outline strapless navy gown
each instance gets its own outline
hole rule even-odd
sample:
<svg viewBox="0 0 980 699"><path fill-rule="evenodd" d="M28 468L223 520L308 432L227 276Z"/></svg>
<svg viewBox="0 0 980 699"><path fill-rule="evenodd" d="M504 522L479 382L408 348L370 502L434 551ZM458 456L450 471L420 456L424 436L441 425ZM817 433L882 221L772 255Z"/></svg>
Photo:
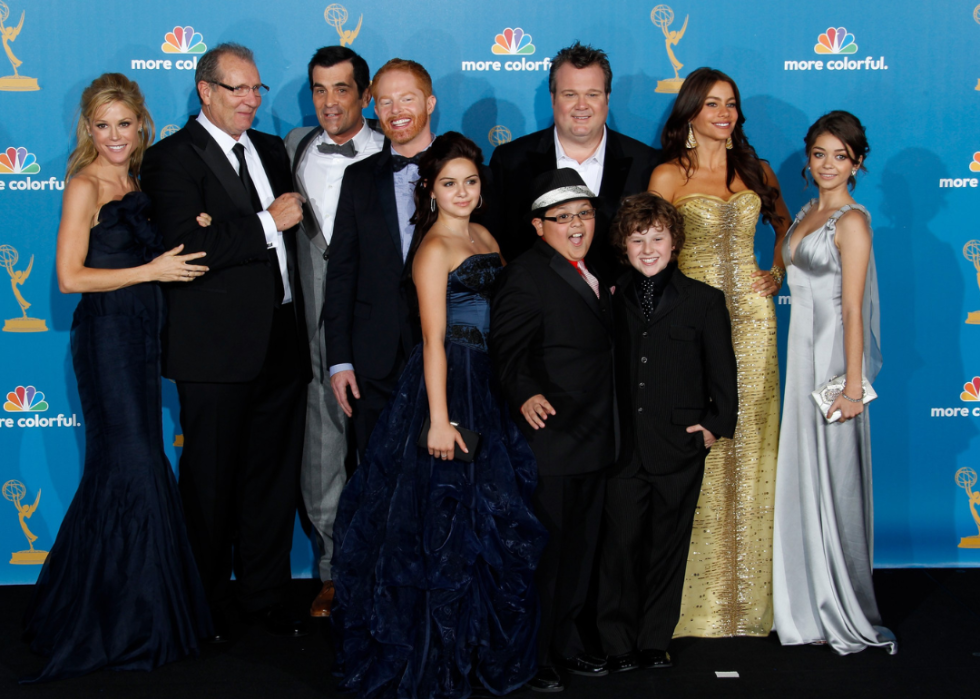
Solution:
<svg viewBox="0 0 980 699"><path fill-rule="evenodd" d="M165 311L161 289L153 282L104 293L84 293L74 315L71 333L71 350L85 426L86 446L83 476L38 579L25 619L25 635L34 651L50 658L42 673L28 681L68 678L106 667L121 670L146 670L198 652L198 638L212 633L209 610L186 535L176 480L163 449L160 338ZM86 267L117 269L139 266L161 253L161 239L148 220L149 198L139 191L102 207L100 223L91 230Z"/></svg>
<svg viewBox="0 0 980 699"><path fill-rule="evenodd" d="M483 435L475 463L434 459L416 443L428 410L421 344L414 350L391 398L371 436L364 460L342 494L334 530L335 550L332 565L336 590L333 618L342 638L337 657L345 671L342 687L364 697L468 697L473 674L493 693L504 694L521 686L535 675L538 605L532 577L548 534L532 513L530 500L538 478L534 456L502 402L486 349L490 294L501 266L498 254L470 256L449 276L447 294L447 394L450 419Z"/></svg>

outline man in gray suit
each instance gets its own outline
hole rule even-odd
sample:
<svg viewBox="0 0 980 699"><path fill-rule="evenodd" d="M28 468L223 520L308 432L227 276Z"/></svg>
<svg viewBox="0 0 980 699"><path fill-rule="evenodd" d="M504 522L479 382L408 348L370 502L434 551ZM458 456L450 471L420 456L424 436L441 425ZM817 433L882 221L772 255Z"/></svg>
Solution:
<svg viewBox="0 0 980 699"><path fill-rule="evenodd" d="M305 299L306 324L314 376L308 388L306 419L301 475L301 490L308 515L316 532L320 550L319 569L323 587L311 606L311 617L328 617L334 593L330 563L333 552L332 530L341 492L346 482L347 420L329 385L328 361L321 312L325 301L324 287L330 253L330 245L343 175L348 166L381 150L384 139L361 114L371 101L369 68L363 58L347 47L329 46L318 50L309 63L308 70L313 102L319 126L294 128L284 139L291 161L296 190L306 198L303 222L297 235L297 256L301 288Z"/></svg>

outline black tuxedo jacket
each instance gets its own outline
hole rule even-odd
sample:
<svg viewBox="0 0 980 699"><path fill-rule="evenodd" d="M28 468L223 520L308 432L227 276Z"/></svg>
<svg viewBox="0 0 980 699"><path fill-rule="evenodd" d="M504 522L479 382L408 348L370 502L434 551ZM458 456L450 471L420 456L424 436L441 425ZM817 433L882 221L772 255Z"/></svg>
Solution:
<svg viewBox="0 0 980 699"><path fill-rule="evenodd" d="M217 383L250 381L259 374L266 356L275 305L275 276L281 272L272 263L260 220L254 212L244 185L220 148L194 116L182 130L152 146L145 154L141 174L142 187L152 198L154 222L162 232L165 249L184 243L182 254L203 251L208 254L198 262L208 266L210 271L190 283L167 284L168 318L164 333L164 375L174 380ZM290 166L285 147L278 137L249 129L248 136L259 155L275 197L292 190ZM295 270L295 228L283 233L287 251L288 271L298 332L305 339L301 290ZM299 343L304 352L295 356L307 381L311 375L306 342ZM200 227L195 220L202 211L212 216L210 227Z"/></svg>
<svg viewBox="0 0 980 699"><path fill-rule="evenodd" d="M601 284L599 299L587 283L563 256L539 238L531 249L505 268L491 307L490 348L497 374L514 418L534 450L540 475L567 476L593 472L613 464L616 456L616 413L613 370L613 312L609 294ZM543 394L557 413L548 417L545 428L534 431L520 412L521 405L536 394Z"/></svg>
<svg viewBox="0 0 980 699"><path fill-rule="evenodd" d="M631 270L620 278L613 301L616 326L616 351L617 391L622 427L622 446L616 467L610 472L611 476L632 477L642 468L653 474L668 474L702 462L706 453L702 433L687 434L686 427L699 423L717 436L731 437L735 431L738 409L736 357L732 345L730 321L723 292L684 275L679 269L675 269L651 319L647 321L636 300L635 280Z"/></svg>
<svg viewBox="0 0 980 699"><path fill-rule="evenodd" d="M557 157L554 140L554 127L549 127L497 147L490 162L500 208L500 234L497 238L506 261L513 260L532 246L537 236L527 216L534 199L530 184L538 174L557 168ZM587 258L588 265L609 287L622 272L621 262L608 243L608 228L624 196L646 191L653 169L661 162L660 151L622 134L607 128L607 141L600 190L597 194L601 200L596 221L595 236Z"/></svg>
<svg viewBox="0 0 980 699"><path fill-rule="evenodd" d="M330 261L327 272L323 313L328 356L331 365L351 363L357 373L375 379L387 377L394 369L400 347L406 358L422 337L415 302L409 297L415 292L404 280L405 273L395 195L390 141L386 138L380 152L352 165L345 170L330 246ZM477 220L493 233L496 226L496 208L489 170L483 166L480 171L483 180L485 214Z"/></svg>

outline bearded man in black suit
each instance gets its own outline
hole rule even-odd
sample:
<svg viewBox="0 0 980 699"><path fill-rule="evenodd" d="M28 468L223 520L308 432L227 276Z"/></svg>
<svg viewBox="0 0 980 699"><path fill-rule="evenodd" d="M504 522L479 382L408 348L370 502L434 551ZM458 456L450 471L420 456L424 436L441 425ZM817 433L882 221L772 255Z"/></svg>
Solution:
<svg viewBox="0 0 980 699"><path fill-rule="evenodd" d="M163 375L177 382L185 444L180 461L180 487L188 535L215 619L216 643L226 639L228 629L224 617L233 566L238 583L238 603L249 619L261 620L272 633L302 636L306 625L286 608L284 596L291 578L290 557L304 422L305 389L311 375L300 287L295 272L295 227L302 219L302 197L293 192L289 159L281 138L250 129L265 90L250 50L237 44L221 44L201 57L195 75L202 112L182 129L146 151L141 184L153 201L153 218L168 249L183 244L185 252L205 252L210 274L166 291L170 313L163 335L164 358ZM195 219L203 211L212 217L212 225L200 228Z"/></svg>
<svg viewBox="0 0 980 699"><path fill-rule="evenodd" d="M556 53L550 67L549 84L555 126L519 138L496 148L490 162L500 206L500 232L498 239L504 259L512 260L532 246L537 237L525 215L532 201L531 182L541 174L559 168L572 168L579 173L587 187L597 195L594 239L587 260L606 286L612 286L623 267L608 243L608 228L623 196L646 191L653 168L660 163L660 151L606 127L612 83L612 71L605 52L577 43Z"/></svg>

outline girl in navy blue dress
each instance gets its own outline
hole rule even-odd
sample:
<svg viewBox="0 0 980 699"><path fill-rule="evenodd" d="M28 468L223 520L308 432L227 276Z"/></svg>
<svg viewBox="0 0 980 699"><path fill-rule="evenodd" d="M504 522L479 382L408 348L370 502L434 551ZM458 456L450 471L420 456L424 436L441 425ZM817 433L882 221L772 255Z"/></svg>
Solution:
<svg viewBox="0 0 980 699"><path fill-rule="evenodd" d="M365 458L342 494L335 530L333 619L341 634L340 660L345 671L343 686L363 697L468 697L475 678L496 695L515 690L534 677L538 613L533 574L547 535L528 504L538 479L533 455L502 402L487 352L490 297L502 263L496 241L485 228L470 221L470 215L481 206L480 148L460 134L451 132L436 138L419 162L414 238L407 262L417 293L424 340L412 354L394 393L371 436ZM481 435L479 449L470 454L456 425ZM432 424L421 447L418 439L427 417ZM463 452L476 457L468 463L456 458Z"/></svg>
<svg viewBox="0 0 980 699"><path fill-rule="evenodd" d="M41 673L27 681L69 678L98 669L145 670L198 652L198 638L213 634L209 611L185 532L176 480L163 448L160 364L160 333L166 313L158 282L187 282L207 272L206 266L190 263L206 253L179 255L182 246L163 253L160 236L148 219L149 199L138 186L139 166L155 129L137 84L120 74L103 74L82 93L77 147L70 157L57 245L57 273L61 292L82 294L71 328L71 351L85 427L86 444L83 476L38 579L25 619L25 635L34 651L50 658ZM211 219L203 214L197 222L207 226Z"/></svg>

